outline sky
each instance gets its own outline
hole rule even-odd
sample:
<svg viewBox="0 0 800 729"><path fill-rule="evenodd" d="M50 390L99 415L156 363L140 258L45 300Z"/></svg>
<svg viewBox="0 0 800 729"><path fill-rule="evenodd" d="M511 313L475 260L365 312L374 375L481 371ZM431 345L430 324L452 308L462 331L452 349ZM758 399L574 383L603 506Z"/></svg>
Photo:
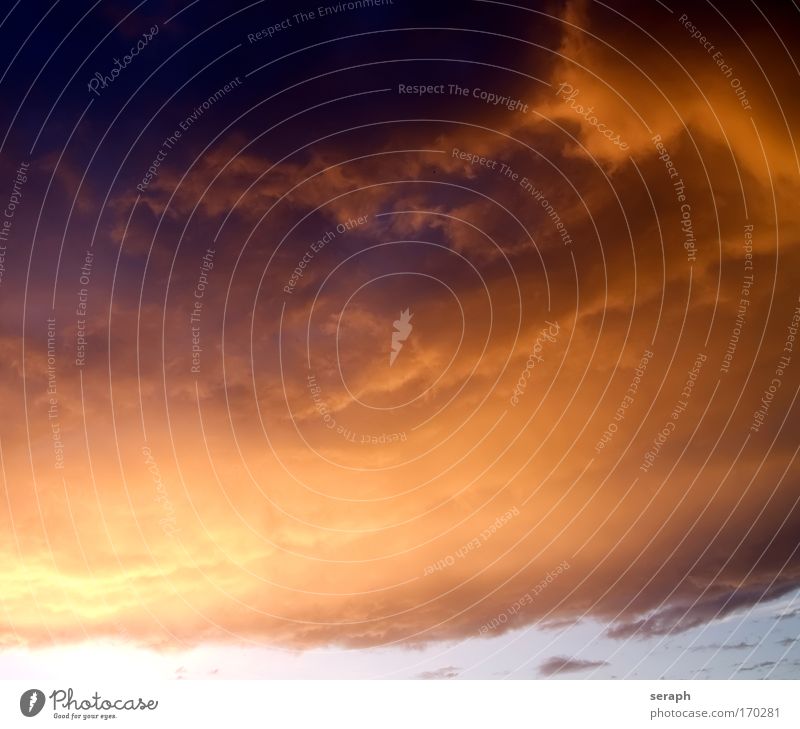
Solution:
<svg viewBox="0 0 800 729"><path fill-rule="evenodd" d="M368 2L322 5L156 1L76 3L11 4L0 18L0 133L0 347L6 367L0 368L0 678L110 675L185 678L797 678L800 674L800 519L797 457L800 299L800 158L793 138L798 124L797 8L792 3L564 2Z"/></svg>

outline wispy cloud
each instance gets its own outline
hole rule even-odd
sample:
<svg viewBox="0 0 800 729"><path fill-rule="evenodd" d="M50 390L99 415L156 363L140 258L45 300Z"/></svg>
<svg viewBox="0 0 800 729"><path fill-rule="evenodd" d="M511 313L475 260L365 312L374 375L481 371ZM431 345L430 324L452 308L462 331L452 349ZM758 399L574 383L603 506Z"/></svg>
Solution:
<svg viewBox="0 0 800 729"><path fill-rule="evenodd" d="M546 676L551 676L563 673L572 673L585 671L610 665L608 662L601 660L592 660L578 659L561 656L554 656L543 662L539 667L539 674Z"/></svg>

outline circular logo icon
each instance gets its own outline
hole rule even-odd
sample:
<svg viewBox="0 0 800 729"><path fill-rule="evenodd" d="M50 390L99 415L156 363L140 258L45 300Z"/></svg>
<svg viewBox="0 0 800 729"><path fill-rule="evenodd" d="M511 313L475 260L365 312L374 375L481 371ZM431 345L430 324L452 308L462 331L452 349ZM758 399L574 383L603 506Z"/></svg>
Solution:
<svg viewBox="0 0 800 729"><path fill-rule="evenodd" d="M35 716L44 708L45 702L45 696L42 691L35 689L26 690L21 696L20 701L20 709L22 714L27 717L31 717Z"/></svg>

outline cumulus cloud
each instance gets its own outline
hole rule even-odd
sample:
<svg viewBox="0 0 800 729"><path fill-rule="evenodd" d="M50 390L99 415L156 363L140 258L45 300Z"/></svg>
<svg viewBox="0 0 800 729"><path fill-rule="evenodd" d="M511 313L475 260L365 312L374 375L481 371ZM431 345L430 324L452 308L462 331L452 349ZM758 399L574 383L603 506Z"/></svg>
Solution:
<svg viewBox="0 0 800 729"><path fill-rule="evenodd" d="M796 156L782 116L744 54L730 55L753 94L754 119L742 118L735 95L677 28L685 74L676 76L661 48L631 32L632 24L590 4L567 3L551 45L562 53L536 65L548 82L519 88L534 113L514 116L487 106L472 127L414 125L370 132L371 157L359 159L359 139L333 140L285 158L239 131L221 139L192 164L191 145L175 153L133 211L132 187L115 193L103 216L87 326L90 344L87 368L74 368L75 286L63 287L57 297L58 421L65 446L66 469L55 469L45 326L52 291L41 285L23 332L12 323L21 319L25 280L11 280L0 345L0 396L21 416L0 422L8 506L0 515L5 615L0 641L33 645L117 635L166 650L205 641L266 643L297 647L407 645L470 638L500 614L510 616L495 632L530 627L565 629L597 620L600 632L617 639L660 637L730 618L800 587L791 397L798 370L789 369L763 430L743 442L784 345L798 291L790 273L800 265ZM659 133L690 190L699 257L688 262L671 182L651 140ZM741 300L745 224L753 224L756 277L736 354L736 371L719 371ZM216 246L202 302L201 377L193 378L190 319L203 253ZM579 99L629 144L623 151L553 91L563 82L579 90ZM405 307L414 311L414 328L394 366L387 365L394 320ZM585 671L608 663L557 656L541 664L542 675ZM498 160L520 177L469 165L451 153L456 148ZM41 262L56 261L63 229L43 221ZM671 417L700 352L707 358L680 419ZM641 465L662 428L678 421L651 470ZM631 403L624 399L645 351L655 353ZM312 250L324 233L359 215L369 219ZM82 251L92 228L79 219L67 236ZM545 322L558 322L558 335L533 351ZM534 588L566 559L571 568L539 592ZM73 164L57 176L60 194L76 182ZM460 669L449 665L424 677L454 677ZM292 293L285 288L301 261L305 265ZM77 265L65 257L67 281L77 281ZM540 199L520 185L521 176L534 180ZM565 244L553 213L567 227L572 243ZM630 4L630 18L656 28ZM750 217L741 213L742 180ZM46 279L37 259L32 280ZM619 433L602 443L611 423ZM782 111L796 119L794 101ZM84 194L100 203L93 185Z"/></svg>

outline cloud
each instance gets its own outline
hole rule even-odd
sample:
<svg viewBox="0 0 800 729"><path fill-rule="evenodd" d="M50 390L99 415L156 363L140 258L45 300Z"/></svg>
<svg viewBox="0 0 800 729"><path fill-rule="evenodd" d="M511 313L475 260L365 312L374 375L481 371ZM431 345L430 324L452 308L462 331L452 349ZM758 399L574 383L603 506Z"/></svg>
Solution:
<svg viewBox="0 0 800 729"><path fill-rule="evenodd" d="M762 670L780 665L778 661L764 661L758 663L740 667L739 670L743 672L746 672Z"/></svg>
<svg viewBox="0 0 800 729"><path fill-rule="evenodd" d="M569 673L585 671L610 665L608 662L600 660L595 661L589 660L571 658L562 656L555 656L548 659L539 666L539 674L546 676L551 676L563 673Z"/></svg>
<svg viewBox="0 0 800 729"><path fill-rule="evenodd" d="M13 416L0 423L7 501L0 516L0 551L6 620L0 643L34 645L112 635L165 650L204 642L269 644L301 649L403 645L469 639L497 615L513 615L495 631L599 625L598 632L619 639L667 636L739 614L798 588L795 415L788 407L799 374L793 361L760 432L749 429L784 348L798 293L792 273L800 266L796 158L779 109L746 68L755 114L743 118L728 84L675 26L686 74L677 74L657 45L630 32L631 24L592 4L568 2L550 44L567 57L537 63L550 85L521 87L536 113L511 115L488 106L477 115L481 127L415 125L328 141L281 161L275 145L253 144L244 129L219 140L193 164L190 143L171 154L128 222L136 184L115 189L100 226L87 321L88 365L74 367L80 261L93 228L80 218L68 226L56 306L58 420L67 467L55 469L45 324L68 206L62 199L81 178L76 162L59 169L53 210L43 217L30 277L5 276L0 397ZM690 193L699 258L688 261L673 186L650 134L659 132ZM736 324L745 270L744 224L753 224L753 284L730 373L719 370ZM217 250L202 301L200 373L194 374L191 318L203 251ZM563 81L580 90L578 98L630 145L623 151L553 91ZM415 327L394 367L387 367L393 320L408 306ZM453 148L491 157L521 177L469 165L452 155ZM544 674L583 670L607 664L556 657L543 664ZM344 219L361 215L369 221L334 237L311 257L310 246ZM679 418L672 417L700 352L708 357ZM678 423L651 469L642 469L643 458L668 423ZM549 319L559 321L559 336L533 353L537 334ZM95 179L81 189L80 214L101 204ZM570 571L529 600L532 590L565 559ZM624 12L653 31L659 26L630 3ZM774 59L779 84L791 84L791 64ZM283 288L300 262L307 264L293 294ZM654 356L628 399L644 351ZM494 530L497 517L514 507L521 516ZM519 184L522 176L534 182L546 204ZM158 480L141 450L146 444L158 466ZM565 245L554 214L570 232ZM750 212L743 218L741 178ZM687 80L701 79L706 99ZM744 53L729 60L745 69Z"/></svg>
<svg viewBox="0 0 800 729"><path fill-rule="evenodd" d="M450 679L457 678L461 671L460 667L448 666L431 671L425 671L416 675L415 678L427 680L446 679Z"/></svg>
<svg viewBox="0 0 800 729"><path fill-rule="evenodd" d="M696 652L708 650L738 650L749 649L757 647L758 643L747 643L743 641L736 644L713 644L691 647L689 652Z"/></svg>
<svg viewBox="0 0 800 729"><path fill-rule="evenodd" d="M634 637L644 639L656 636L670 635L683 632L750 607L758 603L776 599L796 589L796 585L792 582L776 585L754 586L748 589L737 590L698 598L694 603L682 605L678 604L668 606L644 618L620 623L615 625L608 630L609 637L618 639Z"/></svg>

